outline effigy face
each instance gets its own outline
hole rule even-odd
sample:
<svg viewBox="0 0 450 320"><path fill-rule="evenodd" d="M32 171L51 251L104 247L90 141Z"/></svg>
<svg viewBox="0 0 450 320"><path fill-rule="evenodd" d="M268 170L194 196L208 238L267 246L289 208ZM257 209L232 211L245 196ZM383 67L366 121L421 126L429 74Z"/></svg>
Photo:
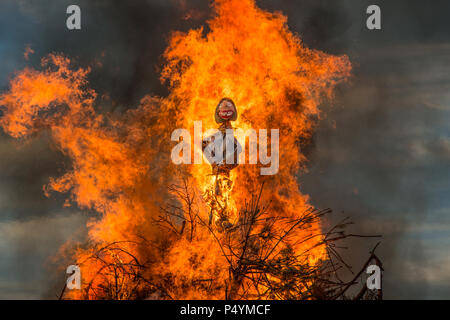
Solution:
<svg viewBox="0 0 450 320"><path fill-rule="evenodd" d="M219 123L230 121L233 121L237 119L237 112L236 108L234 104L231 100L227 99L223 99L217 107L216 110L216 122Z"/></svg>
<svg viewBox="0 0 450 320"><path fill-rule="evenodd" d="M234 112L234 108L232 104L229 102L228 101L224 101L219 107L219 108L218 112L220 117L225 120L230 120L233 116Z"/></svg>

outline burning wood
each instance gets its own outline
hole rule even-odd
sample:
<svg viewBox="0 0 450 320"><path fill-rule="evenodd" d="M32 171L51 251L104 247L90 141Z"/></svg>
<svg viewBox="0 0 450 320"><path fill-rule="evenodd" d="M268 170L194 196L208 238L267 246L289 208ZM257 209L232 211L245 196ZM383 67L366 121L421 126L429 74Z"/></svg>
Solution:
<svg viewBox="0 0 450 320"><path fill-rule="evenodd" d="M167 234L165 245L152 243L142 237L142 245L158 247L162 255L166 255L167 260L156 266L150 262L142 263L133 255L122 248L124 243L116 242L100 248L93 249L93 254L86 259L97 261L102 265L91 279L90 283L83 289L83 298L93 297L99 299L133 299L153 297L160 299L175 299L196 294L229 300L256 299L348 299L347 290L357 284L356 280L365 270L369 263L374 259L381 265L373 250L367 262L350 282L345 282L339 279L338 272L341 267L347 266L334 248L335 242L349 237L362 236L345 233L340 229L348 223L338 225L325 234L313 232L310 225L332 211L309 208L296 219L270 214L270 207L261 205L262 189L247 202L239 212L239 220L224 233L218 232L218 228L203 219L196 207L195 201L202 201L200 197L196 197L186 178L181 185L174 185L169 188L181 206L169 205L161 208L161 213L155 221ZM305 248L303 252L294 251L293 246L296 241L304 242L314 238L322 239L313 246L326 246L327 250L332 251L335 258L330 254L327 259L311 265L308 258L315 247ZM201 269L201 265L211 251L201 253L194 248L203 247L204 240L209 240L209 246L220 249L223 263L212 275L207 270ZM192 250L184 253L183 264L190 274L180 278L179 272L170 268L170 261L180 242L189 243ZM352 298L357 299L370 296L370 291L364 285L360 292ZM299 229L305 234L304 238L295 237ZM215 276L215 272L224 272L225 278ZM100 279L101 285L92 285ZM205 239L204 234L209 234L209 238ZM378 290L377 298L381 297Z"/></svg>

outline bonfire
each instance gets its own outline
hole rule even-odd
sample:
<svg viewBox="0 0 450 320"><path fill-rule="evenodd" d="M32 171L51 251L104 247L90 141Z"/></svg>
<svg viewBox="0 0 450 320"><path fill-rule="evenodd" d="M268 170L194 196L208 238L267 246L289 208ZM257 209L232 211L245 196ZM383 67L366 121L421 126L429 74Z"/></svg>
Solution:
<svg viewBox="0 0 450 320"><path fill-rule="evenodd" d="M97 213L88 223L88 238L85 243L74 246L65 260L80 267L83 287L79 290L62 290L62 299L344 299L351 283L338 280L336 273L342 265L334 246L335 241L351 236L342 232L345 222L328 231L324 230L320 219L331 211L314 209L298 183L298 173L305 168L306 161L298 142L310 140L320 114L319 105L332 100L335 87L350 77L351 65L347 56L334 56L306 47L299 36L288 30L286 15L261 10L252 0L216 0L212 6L215 15L202 27L185 33L173 32L163 56L165 61L160 80L171 89L167 97L144 96L139 106L121 115L98 113L95 106L99 98L88 82L89 69L77 66L63 55L53 53L44 58L40 70L27 68L17 73L10 83L10 89L0 96L0 104L5 108L0 124L4 131L14 138L23 139L43 131L48 131L53 143L70 161L71 167L62 176L51 179L44 189L47 195L56 192L67 194L66 205ZM275 128L280 130L279 170L276 175L260 175L261 164L243 164L226 172L226 187L220 186L221 203L226 205L226 227L220 214L211 214L211 206L219 204L207 196L217 196L217 175L212 174L211 163L176 165L171 160L171 133L178 128L193 130L194 121L201 121L207 129L215 126L214 112L221 97L229 97L240 111L233 126L243 129ZM202 153L193 141L185 141L193 146L194 158Z"/></svg>

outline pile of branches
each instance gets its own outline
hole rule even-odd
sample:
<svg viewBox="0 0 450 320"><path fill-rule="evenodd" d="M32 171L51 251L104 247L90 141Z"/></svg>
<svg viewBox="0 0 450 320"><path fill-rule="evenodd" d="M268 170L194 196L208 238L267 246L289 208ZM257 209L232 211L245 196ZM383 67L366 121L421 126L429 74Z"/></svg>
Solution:
<svg viewBox="0 0 450 320"><path fill-rule="evenodd" d="M316 300L382 299L382 290L370 291L364 283L360 283L367 266L373 261L381 267L381 262L375 254L375 247L371 252L369 259L350 281L341 280L340 273L344 270L352 272L351 268L342 258L339 252L338 242L351 237L368 237L360 235L346 233L345 229L351 223L346 219L339 223L326 233L311 228L312 225L318 225L322 217L331 213L331 209L321 210L309 208L296 217L270 214L270 204L261 204L262 185L259 192L243 205L239 212L237 221L225 231L220 231L206 218L201 216L195 206L195 193L189 186L188 179L183 179L182 184L168 187L177 200L177 204L168 204L162 207L159 216L153 220L167 235L167 242L164 248L159 247L163 255L171 244L182 239L195 243L197 233L207 231L219 248L227 264L228 278L224 283L214 283L215 279L198 279L182 285L200 290L220 292L221 298L228 300L261 299L299 300L310 299ZM151 268L151 264L141 262L136 256L124 249L120 241L96 249L88 259L98 259L101 266L89 283L82 288L84 298L107 299L140 299L144 298L167 299L178 299L175 293L181 289L169 277L157 278L146 272ZM318 247L325 247L327 254L326 259L310 263L312 251ZM293 246L304 243L314 243L301 252L294 250ZM358 284L362 287L354 296L348 293ZM141 245L152 245L142 236Z"/></svg>

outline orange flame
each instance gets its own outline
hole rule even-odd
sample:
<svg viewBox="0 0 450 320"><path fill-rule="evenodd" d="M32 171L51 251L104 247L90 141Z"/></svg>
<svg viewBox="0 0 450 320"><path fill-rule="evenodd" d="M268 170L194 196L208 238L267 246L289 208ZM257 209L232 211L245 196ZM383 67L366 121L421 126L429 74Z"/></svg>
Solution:
<svg viewBox="0 0 450 320"><path fill-rule="evenodd" d="M11 82L11 89L0 96L0 105L4 105L5 111L0 123L5 132L16 138L24 137L48 127L56 144L72 161L73 167L60 178L52 179L46 191L70 192L72 201L82 208L95 210L101 215L88 223L90 246L86 249L78 249L76 255L77 263L81 265L84 286L99 287L105 279L97 276L103 267L100 261L89 259L99 247L115 243L142 263L151 261L152 267L145 271L155 276L171 275L175 284L191 279L207 278L226 279L228 272L223 254L208 232L198 234L194 242L182 237L162 254L151 245L142 245L142 237L155 244L164 237L154 223L163 202L169 198L167 186L176 179L170 157L170 133L176 128L193 128L193 121L202 121L205 129L215 128L214 111L219 100L226 95L235 101L239 115L234 127L244 129L280 129L280 167L277 175L260 177L259 166L244 164L233 170L231 176L233 185L229 192L229 204L234 210L259 188L262 179L271 193L263 194L263 202L271 202L270 209L273 215L296 217L308 207L308 198L299 191L296 174L306 161L298 146L298 138L308 139L315 124L313 117L319 115L319 105L326 99L331 98L335 86L350 75L351 67L347 56L337 57L304 47L298 36L288 30L286 17L279 13L270 13L257 8L253 0L216 0L214 5L215 17L208 22L209 32L202 28L183 33L174 32L164 56L167 62L162 72L162 80L168 82L172 93L166 98L145 97L138 108L130 111L121 120L109 115L99 115L94 112L95 92L87 87L86 77L89 71L84 69L71 70L69 59L56 55L43 59L43 71L28 69L19 72ZM186 167L194 179L194 189L203 192L212 186L211 166L205 163ZM222 295L203 292L190 288L172 292L173 298L223 298ZM118 261L123 264L127 258L120 250L104 249L102 259ZM325 249L320 246L311 251L308 263L313 264L326 257ZM299 252L319 241L311 240L298 244L293 240L293 248ZM207 216L207 207L200 206L201 215ZM74 290L70 295L75 298L84 298ZM319 230L321 225L313 225L311 230ZM131 285L124 280L122 286ZM86 298L96 298L94 293ZM126 295L115 298L131 298Z"/></svg>

